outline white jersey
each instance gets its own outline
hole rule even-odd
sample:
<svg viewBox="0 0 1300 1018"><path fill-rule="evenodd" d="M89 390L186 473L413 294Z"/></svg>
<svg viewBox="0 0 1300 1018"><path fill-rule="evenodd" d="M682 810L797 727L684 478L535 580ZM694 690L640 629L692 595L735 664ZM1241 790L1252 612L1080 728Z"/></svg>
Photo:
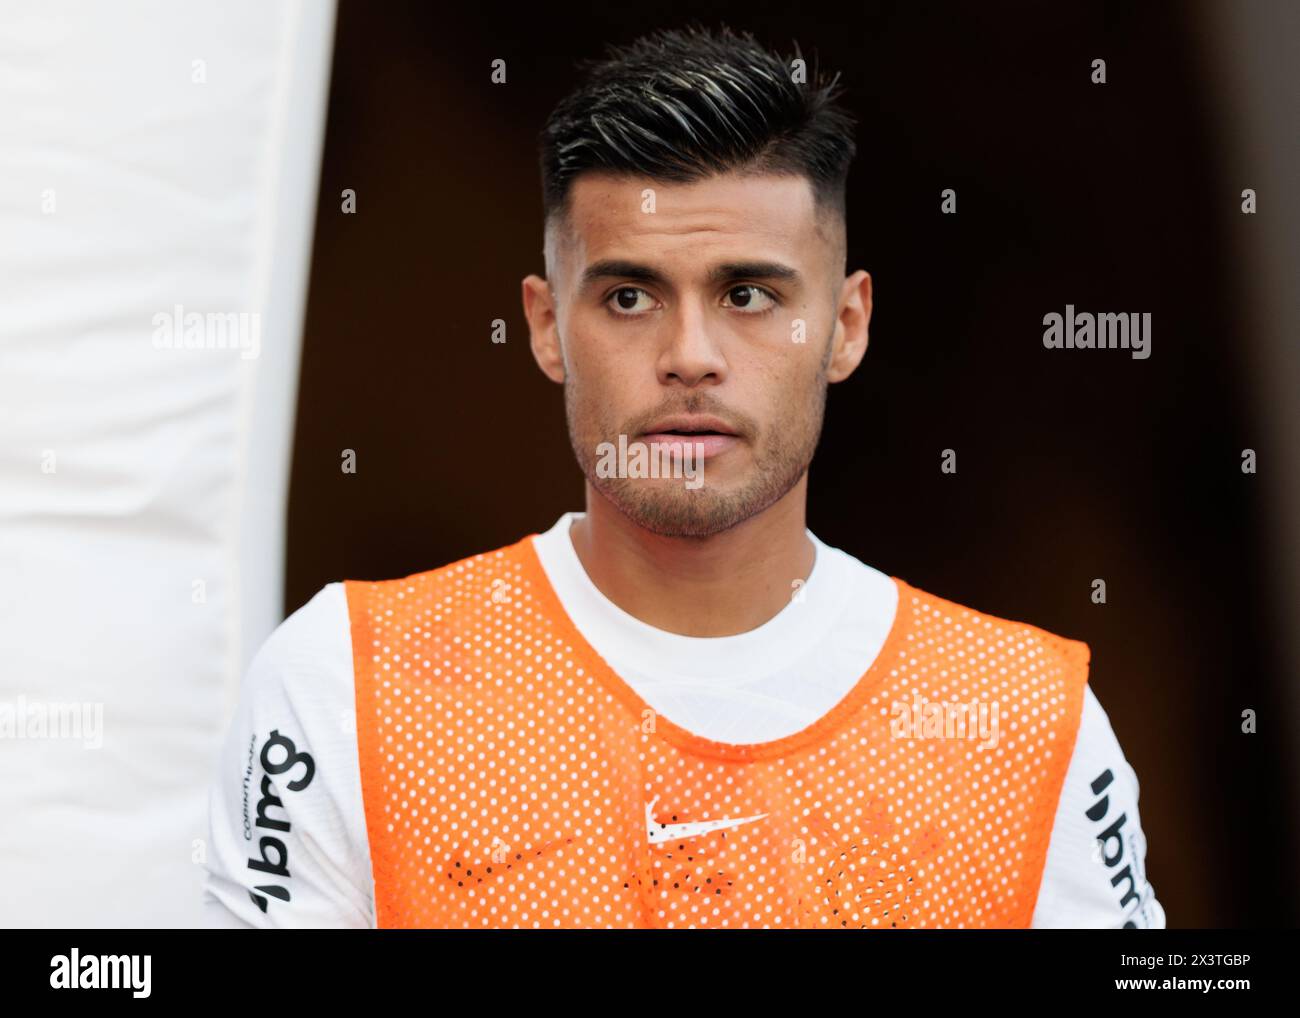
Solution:
<svg viewBox="0 0 1300 1018"><path fill-rule="evenodd" d="M350 622L343 584L333 582L278 627L253 660L224 746L209 802L210 832L203 897L209 925L243 927L375 927L372 873L358 761ZM771 741L799 731L829 711L858 681L880 651L897 611L897 587L889 577L807 533L817 550L813 570L793 603L754 631L716 638L687 637L650 627L608 600L589 579L569 538L569 525L582 514L568 513L534 542L539 559L567 615L600 656L661 715L702 737L734 744ZM1138 813L1139 785L1090 686L1085 695L1077 738L1061 793L1032 924L1033 928L1164 928L1165 916L1145 873L1145 844ZM263 860L252 828L259 815L275 819L285 858ZM278 901L257 892L259 864L289 871L277 879Z"/></svg>

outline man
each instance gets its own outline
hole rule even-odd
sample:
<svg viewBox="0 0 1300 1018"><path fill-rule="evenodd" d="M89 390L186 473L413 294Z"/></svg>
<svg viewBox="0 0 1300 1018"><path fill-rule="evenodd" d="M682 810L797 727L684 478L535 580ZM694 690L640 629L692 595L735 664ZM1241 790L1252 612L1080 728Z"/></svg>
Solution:
<svg viewBox="0 0 1300 1018"><path fill-rule="evenodd" d="M1137 781L1087 683L1087 646L936 598L820 542L805 526L808 469L820 434L827 385L850 376L866 352L873 289L865 271L845 275L844 185L854 151L852 118L836 104L836 88L741 36L692 30L658 33L612 53L552 115L543 136L546 278L526 277L522 297L538 366L563 388L572 447L587 479L585 513L568 513L542 535L401 580L330 584L279 627L253 662L213 789L206 897L215 923L264 926L940 928L1164 925L1164 914L1145 877Z"/></svg>

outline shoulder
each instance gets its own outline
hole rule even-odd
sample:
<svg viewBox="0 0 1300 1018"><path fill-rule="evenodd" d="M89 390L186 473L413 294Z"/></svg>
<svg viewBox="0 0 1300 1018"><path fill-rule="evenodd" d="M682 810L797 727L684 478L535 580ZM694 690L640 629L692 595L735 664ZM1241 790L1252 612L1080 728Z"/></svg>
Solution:
<svg viewBox="0 0 1300 1018"><path fill-rule="evenodd" d="M280 623L255 653L241 684L236 720L250 725L270 721L287 730L309 736L326 751L336 749L334 737L351 724L350 708L353 698L352 646L345 590L342 581L325 585L305 604Z"/></svg>
<svg viewBox="0 0 1300 1018"><path fill-rule="evenodd" d="M1027 622L1009 619L952 601L899 580L900 628L907 630L912 642L927 648L937 646L950 653L953 646L973 647L975 663L996 661L1011 674L1025 674L1031 667L1073 679L1081 697L1090 658L1090 649L1085 642L1055 633ZM1012 671L1007 662L1021 667ZM962 655L971 654L970 650L962 649Z"/></svg>
<svg viewBox="0 0 1300 1018"><path fill-rule="evenodd" d="M438 567L396 578L376 580L347 580L339 584L343 607L353 638L358 641L357 654L365 651L367 642L381 638L383 633L416 622L444 625L451 621L455 609L490 604L510 604L513 594L543 575L531 534L515 543L462 558Z"/></svg>
<svg viewBox="0 0 1300 1018"><path fill-rule="evenodd" d="M315 595L278 625L254 655L245 682L260 686L272 685L304 664L333 664L341 650L347 650L348 616L344 581L326 584Z"/></svg>
<svg viewBox="0 0 1300 1018"><path fill-rule="evenodd" d="M353 676L351 631L344 583L329 583L277 627L254 655L241 688L240 705L250 722L272 720L311 739L323 751L343 750L335 736L346 735L352 724Z"/></svg>

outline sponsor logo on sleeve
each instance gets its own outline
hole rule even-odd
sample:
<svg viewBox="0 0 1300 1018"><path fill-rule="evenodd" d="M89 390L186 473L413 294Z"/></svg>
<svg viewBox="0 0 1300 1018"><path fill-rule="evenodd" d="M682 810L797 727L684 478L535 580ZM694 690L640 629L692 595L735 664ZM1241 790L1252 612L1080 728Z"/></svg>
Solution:
<svg viewBox="0 0 1300 1018"><path fill-rule="evenodd" d="M1110 884L1114 888L1119 909L1127 914L1124 929L1150 928L1152 919L1149 908L1149 901L1154 895L1143 873L1134 830L1125 835L1123 829L1128 820L1125 813L1121 812L1112 821L1109 796L1102 794L1114 780L1113 772L1108 768L1090 783L1092 792L1102 797L1084 812L1087 818L1096 825L1107 825L1095 835L1096 843L1095 859L1108 869L1116 871L1110 877Z"/></svg>
<svg viewBox="0 0 1300 1018"><path fill-rule="evenodd" d="M308 787L315 776L315 764L311 755L298 750L293 740L273 729L262 747L259 760L263 773L253 827L276 834L259 834L256 855L248 860L249 869L266 876L267 882L258 885L249 893L251 899L263 913L267 912L270 898L286 902L291 901L288 837L292 827L283 801L277 793L278 786L282 785L284 793L297 793ZM246 839L253 840L245 808ZM271 780L283 776L286 780L278 783ZM274 882L268 878L279 878L280 882Z"/></svg>

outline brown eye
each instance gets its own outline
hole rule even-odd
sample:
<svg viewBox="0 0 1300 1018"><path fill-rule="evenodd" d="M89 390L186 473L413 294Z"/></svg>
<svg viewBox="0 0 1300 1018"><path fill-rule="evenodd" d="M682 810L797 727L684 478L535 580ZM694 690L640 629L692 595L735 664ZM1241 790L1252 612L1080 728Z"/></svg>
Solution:
<svg viewBox="0 0 1300 1018"><path fill-rule="evenodd" d="M727 292L731 302L729 306L753 313L761 313L771 309L776 304L771 295L761 288L750 284L743 284L732 288Z"/></svg>
<svg viewBox="0 0 1300 1018"><path fill-rule="evenodd" d="M618 313L626 312L632 313L649 309L644 306L638 307L638 301L643 297L650 296L643 290L636 287L623 287L613 292L607 300L612 301L614 306L618 309Z"/></svg>

